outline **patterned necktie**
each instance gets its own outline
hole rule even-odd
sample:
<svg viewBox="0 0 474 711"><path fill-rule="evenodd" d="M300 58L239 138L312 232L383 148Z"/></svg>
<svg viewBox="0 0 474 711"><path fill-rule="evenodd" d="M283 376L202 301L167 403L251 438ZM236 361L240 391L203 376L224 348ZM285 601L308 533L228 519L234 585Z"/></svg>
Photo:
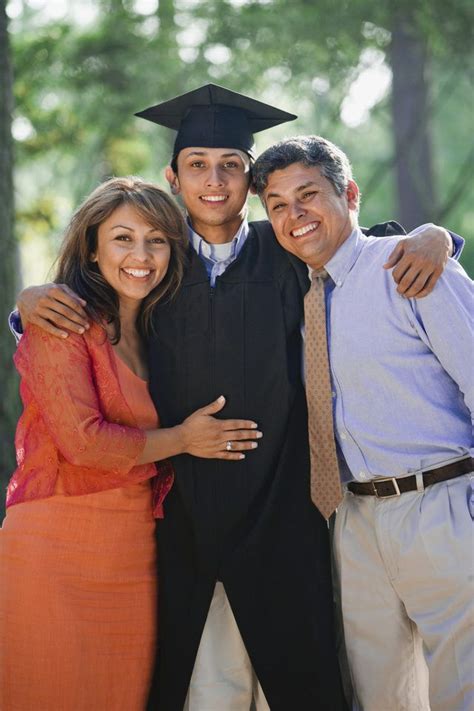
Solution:
<svg viewBox="0 0 474 711"><path fill-rule="evenodd" d="M324 280L329 276L325 270L313 271L311 287L304 299L305 323L305 373L311 467L311 499L327 520L337 507L342 498L342 494L334 436L331 386L329 366L326 327L326 314Z"/></svg>

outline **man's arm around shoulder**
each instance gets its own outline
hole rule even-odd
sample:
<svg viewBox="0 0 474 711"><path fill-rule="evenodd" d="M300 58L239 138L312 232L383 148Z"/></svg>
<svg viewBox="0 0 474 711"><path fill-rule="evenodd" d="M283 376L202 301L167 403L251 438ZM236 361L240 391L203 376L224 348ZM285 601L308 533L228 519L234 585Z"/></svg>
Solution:
<svg viewBox="0 0 474 711"><path fill-rule="evenodd" d="M50 334L59 337L66 338L69 332L81 334L90 327L89 318L85 310L86 301L82 299L71 289L67 285L50 283L45 285L28 287L19 294L17 301L18 310L10 315L10 328L18 341L27 323L32 323L38 326Z"/></svg>

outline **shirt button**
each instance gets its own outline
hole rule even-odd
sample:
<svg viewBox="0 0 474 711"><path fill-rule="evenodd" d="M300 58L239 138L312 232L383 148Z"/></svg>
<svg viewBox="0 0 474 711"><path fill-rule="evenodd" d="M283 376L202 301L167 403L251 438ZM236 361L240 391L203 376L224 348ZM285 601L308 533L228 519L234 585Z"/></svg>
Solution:
<svg viewBox="0 0 474 711"><path fill-rule="evenodd" d="M361 471L360 473L359 471L359 477L362 479L367 479L367 476L365 472Z"/></svg>
<svg viewBox="0 0 474 711"><path fill-rule="evenodd" d="M341 431L340 436L342 440L346 440L347 438L346 434L343 431L342 433Z"/></svg>
<svg viewBox="0 0 474 711"><path fill-rule="evenodd" d="M331 394L332 398L336 398L336 392L334 391L333 390Z"/></svg>
<svg viewBox="0 0 474 711"><path fill-rule="evenodd" d="M342 286L342 281L340 280L339 279L336 283L338 287Z"/></svg>

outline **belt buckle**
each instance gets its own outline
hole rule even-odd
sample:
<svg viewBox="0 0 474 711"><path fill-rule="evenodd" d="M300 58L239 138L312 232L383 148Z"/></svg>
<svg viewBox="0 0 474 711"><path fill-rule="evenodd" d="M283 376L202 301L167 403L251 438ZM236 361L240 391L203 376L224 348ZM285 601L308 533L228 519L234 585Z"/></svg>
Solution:
<svg viewBox="0 0 474 711"><path fill-rule="evenodd" d="M371 482L373 488L374 494L377 498L391 498L396 497L401 495L401 494L396 477L388 477L386 478L379 478ZM395 493L391 494L379 494L376 484L383 482L391 482Z"/></svg>

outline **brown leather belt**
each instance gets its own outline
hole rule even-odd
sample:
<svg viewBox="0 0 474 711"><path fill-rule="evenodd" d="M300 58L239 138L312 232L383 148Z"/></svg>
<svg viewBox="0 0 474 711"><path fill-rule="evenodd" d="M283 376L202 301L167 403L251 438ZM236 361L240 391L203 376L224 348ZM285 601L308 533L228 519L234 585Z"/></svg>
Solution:
<svg viewBox="0 0 474 711"><path fill-rule="evenodd" d="M370 495L384 498L398 496L405 492L417 490L417 480L416 475L406 476L407 477L379 478L366 483L352 482L348 483L348 489L353 493L359 495ZM425 488L430 485L458 477L464 474L474 471L474 459L470 457L435 469L425 471L422 474L423 484Z"/></svg>

